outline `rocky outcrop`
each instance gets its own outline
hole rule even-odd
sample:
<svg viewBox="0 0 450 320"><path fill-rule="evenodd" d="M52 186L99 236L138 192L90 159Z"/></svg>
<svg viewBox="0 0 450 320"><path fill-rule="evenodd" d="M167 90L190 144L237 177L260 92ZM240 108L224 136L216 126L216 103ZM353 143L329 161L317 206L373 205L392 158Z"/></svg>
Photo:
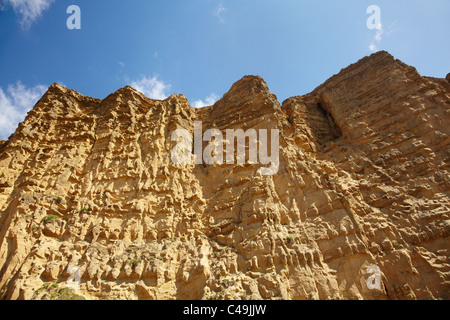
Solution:
<svg viewBox="0 0 450 320"><path fill-rule="evenodd" d="M174 95L163 101L152 100L128 86L102 100L90 98L56 84L52 85L0 151L0 296L5 299L37 299L66 296L58 293L70 276L69 267L76 266L80 269L81 285L75 296L90 299L450 299L450 181L449 177L450 141L450 90L445 80L422 77L414 68L404 64L385 52L378 52L346 68L309 94L288 99L280 105L261 77L247 76L240 80L213 106L195 110L183 95ZM175 142L171 141L171 133L180 127L193 133L194 121L202 121L204 129L280 129L280 166L277 175L263 176L256 174L261 165L174 165L170 158ZM381 286L375 289L367 287L367 269L372 266L380 268Z"/></svg>

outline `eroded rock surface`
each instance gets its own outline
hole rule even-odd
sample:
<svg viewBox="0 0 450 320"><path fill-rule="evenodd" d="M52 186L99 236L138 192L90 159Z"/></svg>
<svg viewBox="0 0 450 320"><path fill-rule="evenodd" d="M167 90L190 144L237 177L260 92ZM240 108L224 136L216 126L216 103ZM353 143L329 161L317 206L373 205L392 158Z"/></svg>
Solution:
<svg viewBox="0 0 450 320"><path fill-rule="evenodd" d="M102 100L90 98L56 84L52 85L8 141L0 144L0 295L4 299L37 299L66 296L54 290L63 287L69 277L68 266L80 267L81 286L76 295L89 299L450 299L450 174L450 89L446 80L423 77L413 68L404 64L385 52L378 52L346 68L309 94L288 99L281 106L261 77L247 76L236 83L214 106L194 110L183 95L174 95L163 101L152 100L128 86ZM275 176L262 176L257 173L261 165L174 165L171 160L171 133L180 127L193 132L194 121L203 121L203 129L280 129L280 168ZM366 269L375 265L381 269L381 289L368 289Z"/></svg>

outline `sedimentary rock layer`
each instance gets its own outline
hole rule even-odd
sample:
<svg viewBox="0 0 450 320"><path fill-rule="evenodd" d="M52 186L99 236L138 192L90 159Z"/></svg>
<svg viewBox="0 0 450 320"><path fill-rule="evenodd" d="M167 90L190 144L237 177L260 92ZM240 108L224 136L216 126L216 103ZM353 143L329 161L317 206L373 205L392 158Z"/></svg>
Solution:
<svg viewBox="0 0 450 320"><path fill-rule="evenodd" d="M415 69L395 59L386 52L378 52L344 69L308 95L289 98L281 106L262 78L249 75L240 80L213 106L195 110L183 95L173 95L163 101L152 100L128 86L102 100L90 98L56 84L52 85L7 142L0 144L0 294L3 299L44 299L59 298L69 276L69 266L80 267L81 287L76 293L88 299L450 299L450 174L450 83L444 79L422 77ZM194 132L194 121L202 121L204 129L280 129L280 165L278 173L272 176L257 175L260 165L174 165L171 160L171 132L181 128ZM381 287L370 290L367 285L369 266L377 266L381 272Z"/></svg>

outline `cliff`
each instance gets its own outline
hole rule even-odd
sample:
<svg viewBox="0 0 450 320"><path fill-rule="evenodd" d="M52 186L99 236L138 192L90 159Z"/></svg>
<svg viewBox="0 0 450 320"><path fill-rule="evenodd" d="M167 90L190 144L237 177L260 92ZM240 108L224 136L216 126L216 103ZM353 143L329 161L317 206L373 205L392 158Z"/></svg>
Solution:
<svg viewBox="0 0 450 320"><path fill-rule="evenodd" d="M7 142L0 144L0 296L4 299L61 299L71 266L79 267L82 286L71 296L89 299L450 299L450 174L450 83L444 79L422 77L416 70L384 52L378 52L346 68L307 95L289 98L281 105L261 77L245 75L213 106L195 110L183 95L173 95L163 101L149 99L131 87L122 88L102 100L85 96L56 84L52 85ZM171 160L171 132L181 128L193 133L194 121L202 121L204 129L278 129L280 133L279 171L270 177L257 174L260 165L244 164L204 165L175 165ZM380 269L381 286L371 290L367 284L371 265Z"/></svg>

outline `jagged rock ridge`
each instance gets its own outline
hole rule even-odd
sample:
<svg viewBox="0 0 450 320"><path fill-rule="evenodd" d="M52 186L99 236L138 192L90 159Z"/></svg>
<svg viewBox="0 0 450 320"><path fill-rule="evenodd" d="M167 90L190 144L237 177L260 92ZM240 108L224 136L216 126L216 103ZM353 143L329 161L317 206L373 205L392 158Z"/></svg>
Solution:
<svg viewBox="0 0 450 320"><path fill-rule="evenodd" d="M309 94L288 99L280 105L261 77L247 76L235 83L227 94L213 106L194 110L183 95L174 95L163 101L152 100L128 86L102 100L90 98L56 84L52 85L8 141L0 146L0 296L5 299L37 299L58 298L48 288L63 287L69 277L68 266L80 267L81 289L76 293L89 299L450 299L450 196L449 162L450 158L450 86L447 80L423 77L413 68L395 59L386 52L378 52L346 68ZM280 170L273 176L256 175L259 165L174 165L170 159L172 132L179 127L192 131L196 120L201 120L205 129L280 129ZM372 290L367 287L367 268L376 265L381 269L382 287Z"/></svg>

